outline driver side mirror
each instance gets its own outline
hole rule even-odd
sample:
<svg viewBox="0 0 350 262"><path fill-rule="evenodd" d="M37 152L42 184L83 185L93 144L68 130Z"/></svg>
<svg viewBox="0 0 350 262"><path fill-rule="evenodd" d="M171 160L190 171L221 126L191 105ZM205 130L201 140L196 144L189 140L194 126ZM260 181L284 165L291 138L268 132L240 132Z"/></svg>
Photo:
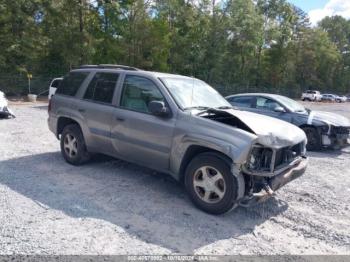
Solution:
<svg viewBox="0 0 350 262"><path fill-rule="evenodd" d="M168 117L170 116L170 112L168 108L166 107L164 102L160 101L151 101L148 106L149 112L156 116L163 117Z"/></svg>
<svg viewBox="0 0 350 262"><path fill-rule="evenodd" d="M281 113L285 113L286 111L283 107L279 106L278 106L276 107L275 107L274 111L277 112Z"/></svg>

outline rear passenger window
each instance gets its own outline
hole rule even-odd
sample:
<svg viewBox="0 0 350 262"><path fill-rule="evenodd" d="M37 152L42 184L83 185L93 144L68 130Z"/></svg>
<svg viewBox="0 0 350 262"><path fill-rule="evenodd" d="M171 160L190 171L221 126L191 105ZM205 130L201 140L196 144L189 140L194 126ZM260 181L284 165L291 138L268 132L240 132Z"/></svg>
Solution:
<svg viewBox="0 0 350 262"><path fill-rule="evenodd" d="M70 96L75 96L75 95L80 87L81 85L89 74L88 72L71 72L63 79L60 85L59 85L56 93Z"/></svg>
<svg viewBox="0 0 350 262"><path fill-rule="evenodd" d="M113 73L96 73L94 77L91 81L88 87L84 96L84 99L91 100L99 102L108 103L112 103L113 96L114 92L119 76L119 74Z"/></svg>
<svg viewBox="0 0 350 262"><path fill-rule="evenodd" d="M233 97L235 98L230 98L228 101L234 106L241 107L250 108L252 104L252 97Z"/></svg>

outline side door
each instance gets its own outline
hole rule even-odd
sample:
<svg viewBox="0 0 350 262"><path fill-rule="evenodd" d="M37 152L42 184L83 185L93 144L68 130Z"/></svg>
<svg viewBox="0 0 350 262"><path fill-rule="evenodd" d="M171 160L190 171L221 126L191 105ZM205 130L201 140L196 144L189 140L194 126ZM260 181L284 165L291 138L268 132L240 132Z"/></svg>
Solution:
<svg viewBox="0 0 350 262"><path fill-rule="evenodd" d="M83 119L87 132L84 133L87 146L89 150L109 154L113 152L113 146L112 148L110 126L114 111L113 101L115 92L119 77L119 74L114 72L97 72L93 77L86 89L82 92L81 97L74 106Z"/></svg>
<svg viewBox="0 0 350 262"><path fill-rule="evenodd" d="M253 106L253 112L254 112L262 114L283 120L288 122L292 122L292 114L281 104L275 100L265 97L257 96L255 100L255 102Z"/></svg>
<svg viewBox="0 0 350 262"><path fill-rule="evenodd" d="M148 111L148 106L151 101L162 101L170 109L164 95L161 91L160 86L152 80L143 76L134 75L130 74L126 74L120 95L119 107L114 110L111 131L113 139L113 145L116 153L126 160L130 160L160 170L168 170L169 166L170 154L174 129L176 120L173 115L166 118L153 115Z"/></svg>

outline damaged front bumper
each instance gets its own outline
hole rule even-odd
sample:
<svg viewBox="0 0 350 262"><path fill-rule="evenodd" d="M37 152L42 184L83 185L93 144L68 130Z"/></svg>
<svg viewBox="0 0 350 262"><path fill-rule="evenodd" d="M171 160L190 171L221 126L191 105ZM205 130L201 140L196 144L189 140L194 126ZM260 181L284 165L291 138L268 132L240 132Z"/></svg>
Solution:
<svg viewBox="0 0 350 262"><path fill-rule="evenodd" d="M327 133L323 134L322 135L322 145L326 147L331 147L335 148L335 149L344 147L350 145L350 127L332 127Z"/></svg>
<svg viewBox="0 0 350 262"><path fill-rule="evenodd" d="M272 177L264 178L265 185L261 189L260 191L255 193L251 193L247 196L246 196L240 201L240 205L245 207L254 205L263 202L275 194L273 193L288 183L298 178L304 174L308 164L308 158L304 156L296 162L290 164L289 168L285 169L280 173Z"/></svg>

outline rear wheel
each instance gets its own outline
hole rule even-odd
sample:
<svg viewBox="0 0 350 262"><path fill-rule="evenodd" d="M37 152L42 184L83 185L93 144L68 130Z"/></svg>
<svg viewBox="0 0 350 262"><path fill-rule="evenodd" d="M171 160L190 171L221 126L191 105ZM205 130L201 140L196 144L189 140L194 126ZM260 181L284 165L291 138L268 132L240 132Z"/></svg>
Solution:
<svg viewBox="0 0 350 262"><path fill-rule="evenodd" d="M244 190L244 178L240 173L236 174L232 174L229 162L228 163L215 153L203 153L194 158L187 167L185 175L185 183L186 189L193 203L199 208L207 213L216 214L221 214L229 211L238 206L237 200L243 196Z"/></svg>
<svg viewBox="0 0 350 262"><path fill-rule="evenodd" d="M315 128L311 127L305 127L301 129L305 132L308 142L306 146L307 150L310 151L318 151L322 148L321 137Z"/></svg>
<svg viewBox="0 0 350 262"><path fill-rule="evenodd" d="M80 128L77 124L72 124L66 126L63 130L61 137L61 143L60 141L62 155L67 162L73 165L80 165L86 162L90 159L90 155L87 150L86 147L84 138Z"/></svg>

